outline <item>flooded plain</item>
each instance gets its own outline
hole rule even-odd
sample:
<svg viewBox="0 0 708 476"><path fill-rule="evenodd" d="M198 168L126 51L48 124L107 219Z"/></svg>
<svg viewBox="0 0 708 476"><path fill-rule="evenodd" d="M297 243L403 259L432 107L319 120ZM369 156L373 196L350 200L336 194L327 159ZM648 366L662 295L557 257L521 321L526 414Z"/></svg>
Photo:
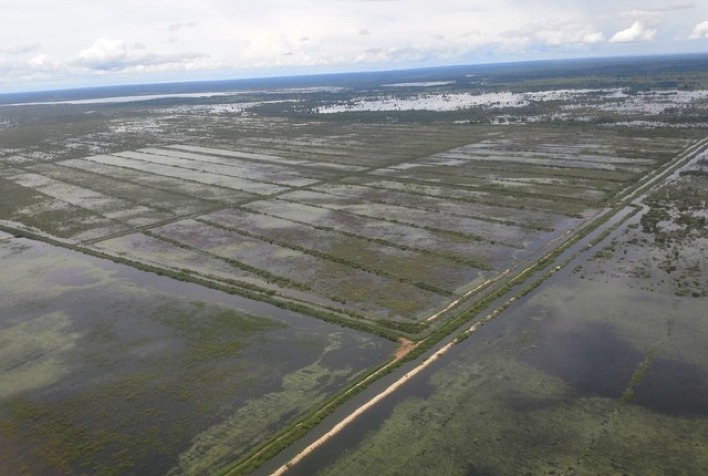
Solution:
<svg viewBox="0 0 708 476"><path fill-rule="evenodd" d="M708 464L708 367L701 344L708 336L705 300L662 299L645 293L603 285L589 286L579 280L559 276L559 280L493 321L445 356L444 360L411 382L412 392L404 391L352 428L348 436L342 435L331 461L313 454L310 467L305 463L288 474L606 474L699 474Z"/></svg>
<svg viewBox="0 0 708 476"><path fill-rule="evenodd" d="M390 358L396 345L390 341L328 324L267 305L43 244L4 235L0 248L3 270L0 280L0 435L0 457L4 474L210 474L236 458L365 371Z"/></svg>
<svg viewBox="0 0 708 476"><path fill-rule="evenodd" d="M594 247L585 250L535 290L519 300L467 338L309 456L285 474L563 474L700 474L708 465L708 363L703 344L708 338L708 302L702 290L708 288L708 275L702 268L708 256L705 228L687 232L681 214L696 212L703 205L686 205L701 196L708 184L704 176L678 175L643 200L667 212L659 227L642 229L646 214L634 215ZM656 264L645 272L636 272L638 256ZM264 475L293 456L291 452L263 470ZM701 192L688 197L676 192L687 187ZM673 269L661 265L666 256L673 257ZM670 228L671 217L679 222Z"/></svg>
<svg viewBox="0 0 708 476"><path fill-rule="evenodd" d="M18 222L32 233L38 231L108 255L181 273L183 279L209 279L290 301L294 300L367 323L418 328L425 320L482 283L496 277L581 226L615 199L617 194L694 142L693 133L657 136L654 131L596 131L575 136L551 127L509 130L503 136L493 127L478 128L419 126L350 126L346 135L336 127L324 134L317 123L304 123L289 135L265 134L275 125L264 126L258 121L250 131L218 147L179 142L36 164L11 163L0 169L0 192L11 198L0 211L0 217Z"/></svg>
<svg viewBox="0 0 708 476"><path fill-rule="evenodd" d="M279 88L219 88L215 94L194 89L148 89L155 97L116 95L115 101L66 91L65 102L29 104L0 108L0 461L2 474L232 474L269 473L394 383L403 382L289 472L295 474L698 474L708 465L708 364L702 352L707 337L708 248L705 116L708 106L705 59L679 58L656 65L650 60L612 66L598 75L572 65L519 77L517 69L464 74L460 69L341 78L309 79ZM672 169L690 158L692 168Z"/></svg>
<svg viewBox="0 0 708 476"><path fill-rule="evenodd" d="M346 103L321 106L316 109L316 113L327 114L350 112L403 111L430 111L443 112L458 111L477 107L492 110L506 109L511 110L520 110L534 103L553 102L559 103L562 111L584 112L588 114L600 112L610 112L624 115L639 114L660 114L671 108L684 107L694 104L703 104L708 96L708 91L659 90L636 93L619 88L611 89L566 89L532 92L515 92L509 91L474 93L433 92L401 94L370 98L366 97L354 98ZM388 86L413 87L415 83ZM427 86L440 86L446 83L428 83ZM417 84L422 87L427 84Z"/></svg>

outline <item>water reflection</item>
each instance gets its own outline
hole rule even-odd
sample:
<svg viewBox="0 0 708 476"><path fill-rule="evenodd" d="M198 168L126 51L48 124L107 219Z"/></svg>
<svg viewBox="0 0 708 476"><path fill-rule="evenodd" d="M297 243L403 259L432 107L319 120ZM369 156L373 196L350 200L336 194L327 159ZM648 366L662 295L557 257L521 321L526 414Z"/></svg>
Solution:
<svg viewBox="0 0 708 476"><path fill-rule="evenodd" d="M579 396L588 395L596 395L611 398L620 398L635 369L644 358L644 354L635 349L631 344L618 338L611 325L601 322L583 322L571 330L556 327L550 319L538 332L537 345L525 355L524 360L545 372L562 378Z"/></svg>

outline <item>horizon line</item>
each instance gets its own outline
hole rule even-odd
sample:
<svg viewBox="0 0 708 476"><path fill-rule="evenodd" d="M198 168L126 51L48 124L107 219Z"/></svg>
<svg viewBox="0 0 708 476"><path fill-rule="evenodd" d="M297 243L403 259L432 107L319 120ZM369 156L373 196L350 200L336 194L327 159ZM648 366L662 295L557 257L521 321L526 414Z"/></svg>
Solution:
<svg viewBox="0 0 708 476"><path fill-rule="evenodd" d="M491 67L496 66L525 65L572 62L637 60L655 58L708 57L708 52L686 52L680 53L641 54L631 55L575 57L501 61L420 66L415 66L387 69L368 69L332 72L279 73L227 78L177 80L166 81L144 82L139 81L98 85L19 90L10 92L0 92L0 98L19 95L37 95L53 93L88 91L94 90L98 91L124 87L155 87L173 85L194 85L210 83L228 83L290 79L304 79L322 77L340 77L356 75L398 73L455 68Z"/></svg>

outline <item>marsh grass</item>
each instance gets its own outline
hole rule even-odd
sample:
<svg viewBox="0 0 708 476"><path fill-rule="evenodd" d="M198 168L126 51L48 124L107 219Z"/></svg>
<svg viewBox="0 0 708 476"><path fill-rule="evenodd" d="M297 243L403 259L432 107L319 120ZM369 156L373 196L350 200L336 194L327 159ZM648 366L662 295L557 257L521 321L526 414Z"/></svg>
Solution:
<svg viewBox="0 0 708 476"><path fill-rule="evenodd" d="M28 246L3 258L7 272L2 287L13 292L14 300L0 303L3 332L11 341L0 350L3 383L13 381L11 366L34 376L40 369L48 378L31 380L31 385L14 385L11 394L0 395L0 427L7 442L0 449L4 469L13 474L58 472L108 475L170 469L195 436L234 416L242 406L251 419L233 417L239 424L229 430L229 438L254 444L346 383L359 372L386 356L382 340L323 324L307 324L302 317L285 313L278 319L256 316L231 304L201 300L177 293L160 292L144 284L161 278L27 240ZM228 460L237 456L244 447L221 446L220 457ZM219 464L215 459L201 462L212 469ZM41 314L57 307L59 302L63 313ZM246 408L261 408L256 414ZM58 364L48 368L42 362ZM238 306L249 306L244 299Z"/></svg>

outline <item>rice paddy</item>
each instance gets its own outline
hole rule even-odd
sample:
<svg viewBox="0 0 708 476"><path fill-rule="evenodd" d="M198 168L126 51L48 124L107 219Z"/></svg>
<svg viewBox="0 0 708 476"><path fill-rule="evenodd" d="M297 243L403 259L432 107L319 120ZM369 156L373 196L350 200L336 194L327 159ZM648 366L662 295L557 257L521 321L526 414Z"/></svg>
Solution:
<svg viewBox="0 0 708 476"><path fill-rule="evenodd" d="M316 137L306 124L297 135L286 140L240 137L228 148L176 143L2 170L3 188L25 195L32 205L18 201L5 217L82 246L134 260L148 259L151 263L218 280L249 283L289 299L295 299L369 321L420 322L469 290L538 252L547 243L578 227L612 203L618 193L692 143L688 137L663 138L660 144L639 132L600 131L582 139L548 128L510 130L501 137L495 128L445 131L433 126L355 127L340 141L330 136ZM642 153L628 154L628 141L643 146ZM418 150L422 134L431 139L422 155Z"/></svg>

